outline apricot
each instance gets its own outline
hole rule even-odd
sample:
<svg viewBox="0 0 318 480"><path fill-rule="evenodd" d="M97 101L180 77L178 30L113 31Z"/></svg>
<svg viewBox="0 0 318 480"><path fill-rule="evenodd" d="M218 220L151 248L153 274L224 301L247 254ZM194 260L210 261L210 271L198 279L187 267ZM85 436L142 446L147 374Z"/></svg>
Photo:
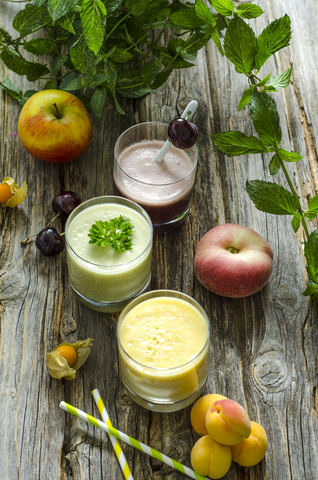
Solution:
<svg viewBox="0 0 318 480"><path fill-rule="evenodd" d="M194 470L199 474L203 476L207 476L213 479L218 479L224 476L230 468L232 460L231 450L229 446L222 445L217 442L208 435L205 435L198 440L193 447L191 453L191 463Z"/></svg>
<svg viewBox="0 0 318 480"><path fill-rule="evenodd" d="M239 444L230 447L232 454L233 460L240 465L246 467L254 466L262 460L266 452L267 448L267 436L265 431L263 427L256 422L251 421L251 432L249 436L241 441Z"/></svg>
<svg viewBox="0 0 318 480"><path fill-rule="evenodd" d="M206 413L211 406L212 406L215 401L219 400L226 399L226 397L222 395L216 394L208 394L201 397L196 401L191 410L190 417L191 424L193 428L200 436L207 435L207 431L205 423Z"/></svg>
<svg viewBox="0 0 318 480"><path fill-rule="evenodd" d="M246 412L243 407L233 400L229 399L225 399L221 400L217 400L207 412L205 421L208 434L216 441L224 445L234 445L239 443L246 437L248 437L251 431L251 423L247 413Z"/></svg>

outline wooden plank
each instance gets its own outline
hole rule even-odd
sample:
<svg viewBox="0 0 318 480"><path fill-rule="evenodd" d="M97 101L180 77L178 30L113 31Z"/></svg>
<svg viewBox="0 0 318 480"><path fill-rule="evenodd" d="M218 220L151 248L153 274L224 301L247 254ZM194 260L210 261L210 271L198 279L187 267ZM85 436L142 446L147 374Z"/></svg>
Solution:
<svg viewBox="0 0 318 480"><path fill-rule="evenodd" d="M237 106L246 82L217 51L211 43L199 55L196 68L175 72L164 86L142 100L121 102L127 114L121 117L109 102L101 121L94 120L93 139L88 151L79 159L64 165L47 164L30 157L13 134L16 130L20 107L6 95L0 94L1 130L0 155L2 176L11 175L20 182L27 180L30 192L21 207L11 210L0 209L1 229L1 274L0 401L0 455L3 460L4 479L119 479L121 474L107 437L99 431L60 411L57 407L61 399L98 416L90 390L99 388L113 423L121 430L190 466L190 451L197 437L191 428L189 418L190 408L171 414L150 413L134 404L126 394L118 377L117 350L115 336L117 316L92 312L79 304L70 290L64 255L54 258L42 258L32 244L23 249L19 242L31 233L39 231L52 218L51 200L59 191L70 189L79 193L83 200L98 195L112 193L112 175L113 147L116 139L123 130L134 123L152 119L168 121L180 114L189 100L195 98L200 103L195 118L200 133L198 141L200 159L190 215L181 227L168 235L155 237L151 287L180 290L196 298L208 312L211 322L210 373L205 392L221 393L236 400L246 407L252 419L260 422L268 433L269 447L264 461L256 467L246 470L233 464L225 479L311 480L318 478L317 443L317 391L316 387L317 333L317 305L302 297L306 276L301 251L301 235L293 235L289 218L267 215L255 210L245 191L245 181L253 179L273 180L268 172L269 157L260 155L230 159L219 153L211 143L210 133L235 129L252 135L252 126L247 110L237 112ZM292 84L284 92L275 94L279 109L285 147L307 154L306 159L288 167L301 198L318 193L317 148L317 78L318 46L316 30L318 13L310 0L259 2L266 14L253 22L259 32L270 21L286 13L291 17L293 33L292 46L278 53L268 67L275 75L293 64ZM193 276L194 249L201 236L213 226L225 222L240 223L253 228L266 238L273 247L275 257L272 277L267 287L259 294L239 300L221 298L205 290ZM96 338L91 355L73 382L53 380L48 374L44 355L62 341L73 341L88 337ZM136 480L178 480L185 476L127 446L122 446ZM19 4L1 2L1 15L5 27L10 24ZM1 66L1 77L4 72L23 89L28 84ZM279 173L276 180L285 185L284 177ZM56 226L63 230L63 224L57 221Z"/></svg>

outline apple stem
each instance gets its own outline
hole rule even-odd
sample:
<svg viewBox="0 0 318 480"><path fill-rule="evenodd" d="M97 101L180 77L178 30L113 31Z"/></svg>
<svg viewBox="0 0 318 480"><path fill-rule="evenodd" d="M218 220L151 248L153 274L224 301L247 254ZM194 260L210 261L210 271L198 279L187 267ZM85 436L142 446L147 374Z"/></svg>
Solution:
<svg viewBox="0 0 318 480"><path fill-rule="evenodd" d="M55 116L59 119L61 118L61 114L56 103L53 103L54 108L55 107L57 115Z"/></svg>
<svg viewBox="0 0 318 480"><path fill-rule="evenodd" d="M227 252L228 251L233 254L236 254L240 251L234 247L231 246L227 248Z"/></svg>

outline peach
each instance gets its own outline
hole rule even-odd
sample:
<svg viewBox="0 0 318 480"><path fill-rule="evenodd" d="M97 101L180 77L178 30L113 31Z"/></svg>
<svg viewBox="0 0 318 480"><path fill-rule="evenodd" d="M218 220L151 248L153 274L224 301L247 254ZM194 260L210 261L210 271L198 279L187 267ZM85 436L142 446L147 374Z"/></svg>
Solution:
<svg viewBox="0 0 318 480"><path fill-rule="evenodd" d="M209 435L205 435L198 440L193 447L191 453L191 463L194 470L199 474L203 476L208 476L212 479L218 479L224 476L230 468L232 460L231 450L229 446L222 445L212 439Z"/></svg>
<svg viewBox="0 0 318 480"><path fill-rule="evenodd" d="M246 437L248 437L251 431L251 423L247 413L241 405L234 401L229 399L225 399L221 400L217 400L207 412L206 415L206 427L208 434L218 442L224 445L234 445L242 441Z"/></svg>
<svg viewBox="0 0 318 480"><path fill-rule="evenodd" d="M208 394L201 397L196 401L191 410L190 418L191 424L193 428L200 436L207 435L207 432L205 423L206 413L211 406L212 406L215 401L219 400L226 399L226 397L222 395L216 394Z"/></svg>
<svg viewBox="0 0 318 480"><path fill-rule="evenodd" d="M260 462L263 458L266 452L267 448L267 436L265 431L263 427L257 423L252 421L251 424L251 432L249 436L241 441L239 444L230 447L232 452L233 460L242 466L247 467L253 466Z"/></svg>

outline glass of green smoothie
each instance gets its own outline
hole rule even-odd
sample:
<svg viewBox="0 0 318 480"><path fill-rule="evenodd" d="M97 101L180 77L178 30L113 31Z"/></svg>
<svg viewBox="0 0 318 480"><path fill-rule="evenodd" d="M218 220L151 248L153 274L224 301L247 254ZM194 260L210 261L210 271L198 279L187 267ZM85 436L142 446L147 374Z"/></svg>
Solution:
<svg viewBox="0 0 318 480"><path fill-rule="evenodd" d="M73 291L82 303L92 309L103 312L118 312L131 300L148 289L151 277L151 268L153 233L152 223L148 215L141 206L128 199L114 196L101 196L87 200L74 209L66 223L65 232L67 265L69 278Z"/></svg>

